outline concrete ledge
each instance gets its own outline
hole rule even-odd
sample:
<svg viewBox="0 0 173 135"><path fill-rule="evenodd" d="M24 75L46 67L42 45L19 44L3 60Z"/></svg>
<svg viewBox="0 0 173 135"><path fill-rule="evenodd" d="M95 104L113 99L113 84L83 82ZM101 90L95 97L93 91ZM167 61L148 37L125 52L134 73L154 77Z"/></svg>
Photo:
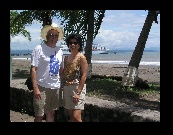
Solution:
<svg viewBox="0 0 173 135"><path fill-rule="evenodd" d="M94 97L86 97L86 112L88 111L87 106L95 106L95 108L93 108L94 111L98 111L98 109L95 109L96 107L102 109L103 110L111 110L112 112L112 114L107 112L106 114L105 112L105 117L110 117L110 119L107 119L107 121L112 121L112 122L117 119L119 120L117 121L129 122L127 121L136 122L160 122L160 112L158 111L153 111L149 109L145 109L137 107L130 106L126 104L118 102L110 101L101 99ZM110 116L111 114L111 117ZM123 119L120 119L121 118Z"/></svg>

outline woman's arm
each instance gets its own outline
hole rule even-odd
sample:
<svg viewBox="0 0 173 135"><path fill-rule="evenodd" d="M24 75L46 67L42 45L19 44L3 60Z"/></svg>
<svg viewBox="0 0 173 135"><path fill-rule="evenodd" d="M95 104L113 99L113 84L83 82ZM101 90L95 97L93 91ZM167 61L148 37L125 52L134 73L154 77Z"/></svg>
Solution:
<svg viewBox="0 0 173 135"><path fill-rule="evenodd" d="M88 71L88 64L85 56L84 55L81 59L80 65L81 67L81 77L79 85L77 90L75 90L79 93L81 93L82 90L86 80Z"/></svg>

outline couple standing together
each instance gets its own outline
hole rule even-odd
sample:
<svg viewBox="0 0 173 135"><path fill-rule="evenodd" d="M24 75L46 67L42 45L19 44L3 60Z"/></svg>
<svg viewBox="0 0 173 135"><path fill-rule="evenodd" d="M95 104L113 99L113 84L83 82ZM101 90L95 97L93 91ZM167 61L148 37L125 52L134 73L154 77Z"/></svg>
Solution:
<svg viewBox="0 0 173 135"><path fill-rule="evenodd" d="M42 122L43 116L46 115L46 122L54 122L54 118L55 110L58 110L61 105L62 97L61 92L60 92L62 88L63 92L63 107L67 110L70 117L70 122L82 122L81 114L84 109L85 98L86 90L86 86L85 82L87 77L88 67L87 61L85 56L81 52L83 49L83 44L81 36L78 34L70 34L65 40L67 45L69 49L70 54L64 57L63 58L63 53L59 46L56 46L56 43L63 38L64 34L63 30L53 23L52 25L48 25L44 26L41 30L41 36L45 43L36 46L32 53L31 58L31 75L33 86L33 101L35 116L34 122Z"/></svg>

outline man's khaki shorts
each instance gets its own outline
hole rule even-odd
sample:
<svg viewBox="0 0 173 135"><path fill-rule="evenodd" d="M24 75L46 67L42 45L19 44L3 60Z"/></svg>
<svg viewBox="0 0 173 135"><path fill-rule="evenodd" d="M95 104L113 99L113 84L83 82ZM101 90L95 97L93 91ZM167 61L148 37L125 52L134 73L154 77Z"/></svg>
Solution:
<svg viewBox="0 0 173 135"><path fill-rule="evenodd" d="M35 116L42 116L47 113L54 110L59 110L59 89L53 89L42 87L38 85L38 87L40 91L41 95L41 99L39 99L33 98L33 104L34 108Z"/></svg>

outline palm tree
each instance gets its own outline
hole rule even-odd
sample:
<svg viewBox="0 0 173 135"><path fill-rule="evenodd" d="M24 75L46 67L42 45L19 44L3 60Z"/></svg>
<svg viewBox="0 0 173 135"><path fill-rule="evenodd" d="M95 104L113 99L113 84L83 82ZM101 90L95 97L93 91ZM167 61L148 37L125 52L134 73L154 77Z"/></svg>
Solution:
<svg viewBox="0 0 173 135"><path fill-rule="evenodd" d="M100 28L103 18L105 14L105 10L88 10L88 17L86 17L87 19L88 28L87 33L87 37L85 50L85 54L88 64L88 78L90 78L92 74L92 65L91 61L92 55L92 47L93 41L98 33L98 31Z"/></svg>
<svg viewBox="0 0 173 135"><path fill-rule="evenodd" d="M122 79L122 85L125 86L135 86L136 83L138 79L138 70L139 64L141 60L145 46L146 42L148 38L149 33L153 22L154 20L157 24L158 23L157 19L157 15L160 14L160 10L154 11L156 10L150 10L149 9L148 14L143 27L140 35L138 39L138 40L137 44L133 53L127 69L126 70Z"/></svg>
<svg viewBox="0 0 173 135"><path fill-rule="evenodd" d="M86 57L88 64L88 76L86 77L91 78L92 70L92 62L91 64L92 50L93 39L94 31L94 10L90 10L89 12L88 10L88 30L86 44L85 50L85 54L84 54Z"/></svg>

